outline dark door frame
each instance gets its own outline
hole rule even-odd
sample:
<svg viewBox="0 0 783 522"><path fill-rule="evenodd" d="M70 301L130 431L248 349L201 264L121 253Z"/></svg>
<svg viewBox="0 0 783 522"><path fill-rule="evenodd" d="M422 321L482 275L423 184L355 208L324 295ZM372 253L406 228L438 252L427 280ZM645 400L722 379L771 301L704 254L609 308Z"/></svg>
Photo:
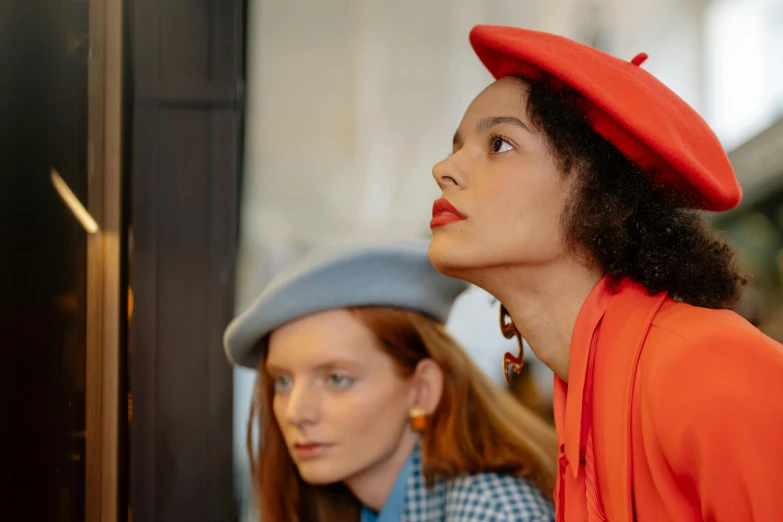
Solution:
<svg viewBox="0 0 783 522"><path fill-rule="evenodd" d="M133 414L130 426L130 501L133 518L144 522L229 521L238 518L233 481L233 372L222 352L222 332L234 314L234 270L238 231L238 193L242 136L244 57L244 2L240 0L211 1L133 0L131 6L133 81L131 193L132 250L130 257L130 283L134 298L134 311L130 327L129 361Z"/></svg>

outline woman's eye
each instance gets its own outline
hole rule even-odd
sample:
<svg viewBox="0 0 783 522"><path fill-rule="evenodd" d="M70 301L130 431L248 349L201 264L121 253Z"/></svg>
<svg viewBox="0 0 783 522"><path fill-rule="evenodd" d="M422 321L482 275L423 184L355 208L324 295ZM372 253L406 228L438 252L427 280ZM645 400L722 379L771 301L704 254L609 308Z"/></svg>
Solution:
<svg viewBox="0 0 783 522"><path fill-rule="evenodd" d="M328 384L332 387L339 389L344 389L348 388L354 384L355 379L344 375L338 374L330 374L328 377Z"/></svg>
<svg viewBox="0 0 783 522"><path fill-rule="evenodd" d="M512 146L505 139L498 137L492 139L491 144L491 149L493 154L497 154L501 153L506 152L512 149Z"/></svg>
<svg viewBox="0 0 783 522"><path fill-rule="evenodd" d="M290 387L291 387L292 381L291 377L287 376L276 376L273 383L275 393L283 393L289 391Z"/></svg>

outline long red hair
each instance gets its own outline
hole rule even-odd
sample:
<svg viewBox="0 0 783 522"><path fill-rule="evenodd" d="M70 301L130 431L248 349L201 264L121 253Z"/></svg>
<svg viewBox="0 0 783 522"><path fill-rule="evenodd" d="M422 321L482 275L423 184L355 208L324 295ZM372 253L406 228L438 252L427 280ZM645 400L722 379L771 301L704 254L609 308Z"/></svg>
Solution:
<svg viewBox="0 0 783 522"><path fill-rule="evenodd" d="M377 307L350 308L353 314L376 335L381 347L395 362L401 376L410 377L421 359L432 358L445 374L442 398L422 438L423 471L428 485L437 478L486 472L495 472L527 477L535 483L546 496L551 496L556 470L556 435L551 427L507 392L491 383L440 323L412 311ZM359 520L359 502L344 485L312 486L303 481L290 456L272 411L273 382L265 371L265 352L260 361L247 435L254 491L259 502L260 520L264 522L322 522ZM254 443L254 424L260 439Z"/></svg>

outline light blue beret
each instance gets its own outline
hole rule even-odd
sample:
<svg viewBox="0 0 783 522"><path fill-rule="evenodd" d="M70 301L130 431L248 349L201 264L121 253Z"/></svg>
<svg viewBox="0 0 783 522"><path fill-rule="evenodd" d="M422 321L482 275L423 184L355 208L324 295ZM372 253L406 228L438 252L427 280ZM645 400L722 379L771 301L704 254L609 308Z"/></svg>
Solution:
<svg viewBox="0 0 783 522"><path fill-rule="evenodd" d="M381 306L408 309L424 314L445 324L455 298L468 287L467 283L442 275L433 268L428 257L428 241L411 240L403 242L346 245L317 250L279 271L250 307L231 322L224 335L224 348L230 363L256 369L260 354L272 331L288 322L319 312L338 308L362 306Z"/></svg>

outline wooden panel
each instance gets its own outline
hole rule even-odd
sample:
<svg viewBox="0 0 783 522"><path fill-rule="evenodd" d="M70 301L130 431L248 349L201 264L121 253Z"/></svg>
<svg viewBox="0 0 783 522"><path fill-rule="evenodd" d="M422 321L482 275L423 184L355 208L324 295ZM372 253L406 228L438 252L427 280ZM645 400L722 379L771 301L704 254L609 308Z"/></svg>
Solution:
<svg viewBox="0 0 783 522"><path fill-rule="evenodd" d="M158 57L160 75L157 80L164 84L168 78L191 79L199 82L210 81L212 76L210 68L212 40L211 8L216 2L209 0L167 0L156 2L159 10L159 38L160 44Z"/></svg>
<svg viewBox="0 0 783 522"><path fill-rule="evenodd" d="M228 428L233 426L233 369L227 364L222 347L223 331L233 317L236 254L238 234L238 174L240 167L240 111L235 110L217 110L212 113L210 129L211 156L210 161L209 207L223 218L210 220L209 245L209 275L206 288L210 307L207 325L206 339L208 344L207 357L209 390L206 409L207 419L208 469L214 472L207 475L208 490L211 494L208 510L210 520L225 520L225 514L237 512L234 481L225 479L229 471L233 480L233 429Z"/></svg>
<svg viewBox="0 0 783 522"><path fill-rule="evenodd" d="M136 90L136 103L151 104L171 106L190 107L199 105L203 108L208 108L220 105L233 108L239 100L241 85L230 85L212 84L200 86L196 89L188 82L168 84L141 84Z"/></svg>
<svg viewBox="0 0 783 522"><path fill-rule="evenodd" d="M131 503L136 520L155 521L155 511L157 484L155 435L158 428L156 423L157 381L157 368L156 363L158 324L156 319L158 302L157 297L158 267L157 260L158 238L157 232L158 206L157 182L160 145L158 140L157 111L136 108L134 112L134 127L133 140L135 149L132 185L133 203L133 247L130 278L134 296L134 313L129 335L129 349L130 381L134 404L130 443Z"/></svg>
<svg viewBox="0 0 783 522"><path fill-rule="evenodd" d="M207 194L210 170L208 162L209 137L208 132L208 111L174 111L163 112L160 121L161 149L171 151L189 151L188 155L166 154L161 157L158 190L160 211L158 224L159 244L157 259L159 276L157 286L158 357L157 364L166 373L159 373L156 384L158 389L156 448L160 457L156 463L160 520L198 520L204 509L201 499L207 499L208 450L206 405L210 383L207 377L208 351L219 349L205 341L209 304L206 288L209 276L209 223L210 215Z"/></svg>
<svg viewBox="0 0 783 522"><path fill-rule="evenodd" d="M233 485L233 373L222 353L222 332L233 315L241 109L241 32L242 2L234 1L137 0L134 9L134 23L146 31L136 31L134 132L132 185L134 246L131 262L131 280L135 301L130 350L134 415L131 427L131 500L134 519L152 522L223 521L237 518Z"/></svg>
<svg viewBox="0 0 783 522"><path fill-rule="evenodd" d="M137 129L155 127L156 133L137 133L137 149L155 151L136 165L136 172L146 174L134 177L134 255L132 277L136 305L132 331L132 383L134 406L132 460L134 517L144 520L221 520L220 514L233 512L232 453L232 372L221 351L222 332L232 316L234 257L236 245L236 157L237 129L235 111L180 110L148 109L137 113Z"/></svg>
<svg viewBox="0 0 783 522"><path fill-rule="evenodd" d="M240 24L242 12L240 1L218 2L210 0L136 0L134 21L137 27L144 27L145 33L136 43L136 83L143 93L155 92L159 89L169 92L176 89L188 96L203 91L208 92L223 89L232 89L242 68L241 45L242 30Z"/></svg>

